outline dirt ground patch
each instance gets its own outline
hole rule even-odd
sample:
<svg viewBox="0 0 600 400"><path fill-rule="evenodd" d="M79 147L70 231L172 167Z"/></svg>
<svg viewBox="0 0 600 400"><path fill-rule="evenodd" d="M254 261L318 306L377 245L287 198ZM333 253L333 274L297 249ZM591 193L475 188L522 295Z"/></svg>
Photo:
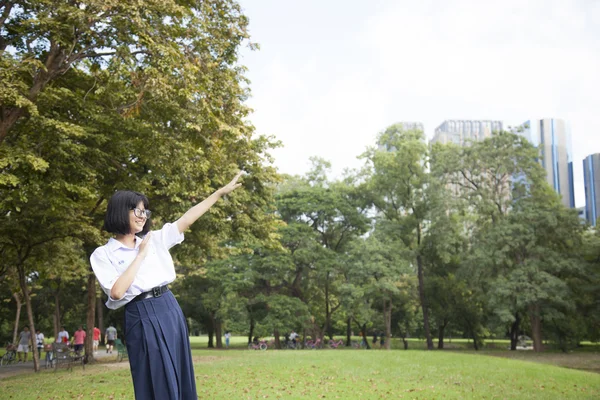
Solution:
<svg viewBox="0 0 600 400"><path fill-rule="evenodd" d="M504 351L500 352L492 351L484 351L474 354L483 354L498 357L510 358L512 359L550 364L562 367L581 370L596 373L600 373L600 353L593 352L587 353L535 353L531 351L527 352L521 351L514 351L510 352Z"/></svg>
<svg viewBox="0 0 600 400"><path fill-rule="evenodd" d="M225 360L230 359L230 357L212 356L193 356L192 358L194 363L212 363L210 362Z"/></svg>

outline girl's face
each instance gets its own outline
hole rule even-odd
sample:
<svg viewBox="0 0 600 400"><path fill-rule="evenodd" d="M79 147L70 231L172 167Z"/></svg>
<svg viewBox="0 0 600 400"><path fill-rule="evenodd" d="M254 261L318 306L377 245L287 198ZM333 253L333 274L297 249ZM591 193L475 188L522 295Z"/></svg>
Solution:
<svg viewBox="0 0 600 400"><path fill-rule="evenodd" d="M147 219L145 210L144 205L141 200L137 205L136 210L130 210L130 221L131 233L136 234L142 231Z"/></svg>

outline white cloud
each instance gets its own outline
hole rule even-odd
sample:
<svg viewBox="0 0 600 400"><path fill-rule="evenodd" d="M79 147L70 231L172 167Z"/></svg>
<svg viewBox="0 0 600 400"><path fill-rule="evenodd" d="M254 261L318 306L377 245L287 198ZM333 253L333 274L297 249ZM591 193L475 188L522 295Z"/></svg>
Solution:
<svg viewBox="0 0 600 400"><path fill-rule="evenodd" d="M252 2L247 5L255 40L262 44L262 50L246 57L245 63L250 69L253 95L250 104L256 111L252 119L259 132L275 134L286 147L273 153L281 170L287 173L305 173L310 155L319 155L331 160L337 173L346 167L359 165L355 158L372 143L377 132L396 121L424 121L427 136L432 136L434 128L445 119L500 119L512 125L534 117L554 117L567 119L572 126L577 205L584 205L581 159L591 153L600 151L600 120L597 116L600 104L600 2L589 0L477 1L473 0L402 2L309 2L304 7L291 9L286 2Z"/></svg>

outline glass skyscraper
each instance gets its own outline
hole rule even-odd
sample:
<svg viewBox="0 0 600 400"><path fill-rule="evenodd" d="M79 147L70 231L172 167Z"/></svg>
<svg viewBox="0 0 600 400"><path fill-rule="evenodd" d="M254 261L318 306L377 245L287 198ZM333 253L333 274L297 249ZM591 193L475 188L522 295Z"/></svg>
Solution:
<svg viewBox="0 0 600 400"><path fill-rule="evenodd" d="M452 143L463 146L470 141L481 141L491 136L493 132L499 132L503 130L503 125L502 121L481 120L447 120L435 129L435 133L431 143L439 143L443 144Z"/></svg>
<svg viewBox="0 0 600 400"><path fill-rule="evenodd" d="M599 218L598 212L600 212L600 153L590 155L583 160L583 165L585 188L585 198L586 202L585 211L586 220L593 226L596 226L597 219Z"/></svg>
<svg viewBox="0 0 600 400"><path fill-rule="evenodd" d="M573 164L570 129L565 121L560 119L538 119L527 121L518 127L516 133L525 137L540 150L540 162L546 172L547 181L562 198L562 202L566 207L575 208L573 173Z"/></svg>

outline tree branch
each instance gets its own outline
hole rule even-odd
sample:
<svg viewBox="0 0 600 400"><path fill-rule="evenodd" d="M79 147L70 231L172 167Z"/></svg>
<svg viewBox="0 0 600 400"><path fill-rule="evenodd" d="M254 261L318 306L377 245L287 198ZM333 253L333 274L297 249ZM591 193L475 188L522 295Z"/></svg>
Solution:
<svg viewBox="0 0 600 400"><path fill-rule="evenodd" d="M4 8L1 16L0 17L0 26L1 28L4 24L10 13L12 9L12 7L16 4L12 1L5 0L0 2L0 8Z"/></svg>

